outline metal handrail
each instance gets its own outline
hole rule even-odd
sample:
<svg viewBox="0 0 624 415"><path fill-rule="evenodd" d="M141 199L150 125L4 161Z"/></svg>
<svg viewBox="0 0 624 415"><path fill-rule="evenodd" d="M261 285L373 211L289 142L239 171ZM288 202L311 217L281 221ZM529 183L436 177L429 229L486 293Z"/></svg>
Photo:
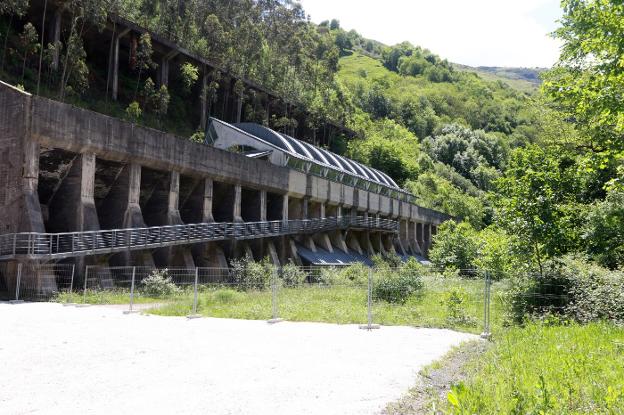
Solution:
<svg viewBox="0 0 624 415"><path fill-rule="evenodd" d="M0 235L0 259L9 259L19 256L24 256L32 259L45 258L63 258L77 256L112 253L130 250L149 249L167 246L226 240L240 240L294 234L324 232L348 228L373 230L398 233L398 222L393 220L358 216L344 216L314 219L233 223L218 222L178 225L62 233L20 233Z"/></svg>

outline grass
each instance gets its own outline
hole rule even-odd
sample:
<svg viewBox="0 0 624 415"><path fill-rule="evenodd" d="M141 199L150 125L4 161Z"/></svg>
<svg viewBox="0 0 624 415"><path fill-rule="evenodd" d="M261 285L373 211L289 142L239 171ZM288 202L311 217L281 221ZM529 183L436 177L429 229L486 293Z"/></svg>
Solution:
<svg viewBox="0 0 624 415"><path fill-rule="evenodd" d="M532 322L523 327L511 327L501 331L492 348L469 364L469 375L466 381L453 387L447 402L443 404L443 412L460 414L497 414L501 413L534 414L624 414L624 328L607 322L586 324L549 325L541 322Z"/></svg>
<svg viewBox="0 0 624 415"><path fill-rule="evenodd" d="M425 286L418 294L410 296L404 304L393 304L382 301L375 301L372 308L373 322L384 325L403 325L425 327L442 327L477 333L483 331L483 281L450 278L442 279L425 279ZM367 287L345 284L330 286L308 285L292 288L280 288L277 295L278 317L291 321L304 321L343 324L359 324L367 322ZM266 320L272 318L272 293L270 289L264 290L239 291L221 286L202 286L198 295L197 313L207 317ZM167 316L185 316L191 313L193 304L193 292L187 286L181 293L162 298L144 296L138 289L135 296L135 303L158 303L158 306L147 311L152 314ZM127 289L88 291L86 297L79 293L70 294L60 293L55 301L94 304L129 304L129 293ZM495 297L492 302L493 325L502 326L504 303ZM449 310L449 297L452 292L458 293L461 299L460 304L454 304Z"/></svg>

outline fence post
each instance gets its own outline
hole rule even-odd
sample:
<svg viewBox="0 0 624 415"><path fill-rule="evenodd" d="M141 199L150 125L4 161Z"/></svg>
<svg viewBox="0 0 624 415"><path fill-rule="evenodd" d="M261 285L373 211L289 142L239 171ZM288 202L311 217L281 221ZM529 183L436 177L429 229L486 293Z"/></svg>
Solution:
<svg viewBox="0 0 624 415"><path fill-rule="evenodd" d="M372 268L369 268L368 272L367 293L367 325L360 325L358 328L368 330L378 329L381 327L377 324L373 324L372 305L372 291L373 287Z"/></svg>
<svg viewBox="0 0 624 415"><path fill-rule="evenodd" d="M18 263L17 267L16 284L15 295L15 299L8 302L15 304L21 303L24 301L19 299L19 297L21 285L22 269L23 265L22 263Z"/></svg>
<svg viewBox="0 0 624 415"><path fill-rule="evenodd" d="M491 283L489 271L485 271L484 286L484 316L483 331L481 337L485 339L491 339L490 324L490 307Z"/></svg>
<svg viewBox="0 0 624 415"><path fill-rule="evenodd" d="M275 267L272 273L271 283L272 297L272 318L267 321L271 324L277 323L283 321L283 319L279 318L278 307L278 300L277 296L278 284L278 276L279 268Z"/></svg>
<svg viewBox="0 0 624 415"><path fill-rule="evenodd" d="M87 265L85 268L84 282L83 291L83 300L82 304L76 305L79 306L84 307L88 305L86 302L87 288L87 283L89 276L89 272L92 266Z"/></svg>
<svg viewBox="0 0 624 415"><path fill-rule="evenodd" d="M73 287L75 272L75 264L72 264L72 268L71 275L69 291L70 295L73 291Z"/></svg>
<svg viewBox="0 0 624 415"><path fill-rule="evenodd" d="M192 314L188 315L187 318L198 318L202 316L197 314L198 292L198 280L199 268L197 267L195 268L194 283L194 296L193 303Z"/></svg>
<svg viewBox="0 0 624 415"><path fill-rule="evenodd" d="M68 292L68 300L72 300L73 286L75 274L75 264L72 264L71 275L70 280L70 284ZM65 306L75 305L76 304L70 301L68 301L62 304Z"/></svg>
<svg viewBox="0 0 624 415"><path fill-rule="evenodd" d="M130 293L130 297L129 310L123 312L124 314L128 314L135 313L133 309L134 298L135 282L136 271L136 267L132 267L131 286Z"/></svg>

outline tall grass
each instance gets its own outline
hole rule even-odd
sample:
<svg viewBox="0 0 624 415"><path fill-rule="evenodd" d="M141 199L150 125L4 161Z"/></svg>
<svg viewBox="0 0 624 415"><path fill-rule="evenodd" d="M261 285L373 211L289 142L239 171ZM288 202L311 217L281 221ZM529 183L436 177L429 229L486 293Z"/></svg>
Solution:
<svg viewBox="0 0 624 415"><path fill-rule="evenodd" d="M539 322L532 322L523 327L512 327L502 331L490 350L473 361L470 366L470 375L467 381L456 386L452 389L445 409L451 413L464 414L624 414L624 328L607 322L600 322L583 325L576 324L550 325Z"/></svg>

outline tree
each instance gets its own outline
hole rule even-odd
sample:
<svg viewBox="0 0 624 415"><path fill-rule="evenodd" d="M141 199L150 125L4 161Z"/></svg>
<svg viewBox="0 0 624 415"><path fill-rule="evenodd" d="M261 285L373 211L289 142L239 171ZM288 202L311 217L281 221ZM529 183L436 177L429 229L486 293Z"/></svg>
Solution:
<svg viewBox="0 0 624 415"><path fill-rule="evenodd" d="M463 222L458 224L454 221L447 221L438 228L438 232L434 238L434 242L429 254L433 264L442 269L463 270L467 270L474 269L479 248L479 244L476 231L467 223Z"/></svg>
<svg viewBox="0 0 624 415"><path fill-rule="evenodd" d="M143 33L139 39L136 53L136 57L134 65L135 70L138 72L137 78L137 82L135 90L134 98L136 101L136 97L140 83L142 73L156 67L156 65L153 61L151 57L153 53L152 45L151 40L151 36L147 33Z"/></svg>
<svg viewBox="0 0 624 415"><path fill-rule="evenodd" d="M81 94L88 88L88 80L89 70L86 63L86 53L83 46L83 42L78 32L74 30L70 35L66 42L66 53L62 61L63 70L61 74L59 97L60 100L63 100L67 92L71 92Z"/></svg>
<svg viewBox="0 0 624 415"><path fill-rule="evenodd" d="M340 29L340 22L336 19L332 19L329 25L331 31L332 30L336 30Z"/></svg>
<svg viewBox="0 0 624 415"><path fill-rule="evenodd" d="M19 37L19 51L22 56L22 61L21 82L24 83L24 77L26 65L29 57L36 53L39 49L38 36L37 32L35 28L31 23L27 23L24 27L22 32Z"/></svg>
<svg viewBox="0 0 624 415"><path fill-rule="evenodd" d="M622 69L622 50L624 50L624 2L609 0L562 0L564 15L561 20L562 26L554 32L554 36L563 42L559 61L553 70L546 74L542 89L555 107L569 114L569 118L584 134L585 140L579 145L585 150L599 155L596 166L608 164L610 159L624 159L624 102L621 98L624 94L624 73Z"/></svg>
<svg viewBox="0 0 624 415"><path fill-rule="evenodd" d="M4 67L7 45L12 23L14 16L22 17L26 13L29 4L29 0L3 0L0 4L0 15L9 15L10 17L6 32L4 37L4 41L2 54L2 58L0 62L0 69L1 71Z"/></svg>
<svg viewBox="0 0 624 415"><path fill-rule="evenodd" d="M199 78L199 71L198 67L192 64L187 62L181 66L181 72L182 82L186 92L190 92L192 86L196 83Z"/></svg>
<svg viewBox="0 0 624 415"><path fill-rule="evenodd" d="M497 181L499 196L497 200L497 221L509 234L517 236L538 267L541 274L543 270L543 261L548 258L564 254L575 249L579 244L583 210L576 200L578 193L577 168L573 160L561 154L551 154L538 146L530 146L524 149L518 149L513 152L505 175Z"/></svg>
<svg viewBox="0 0 624 415"><path fill-rule="evenodd" d="M604 201L596 202L589 211L585 225L582 237L586 247L586 251L590 257L597 261L600 265L611 268L624 267L624 191L615 189L609 193Z"/></svg>

